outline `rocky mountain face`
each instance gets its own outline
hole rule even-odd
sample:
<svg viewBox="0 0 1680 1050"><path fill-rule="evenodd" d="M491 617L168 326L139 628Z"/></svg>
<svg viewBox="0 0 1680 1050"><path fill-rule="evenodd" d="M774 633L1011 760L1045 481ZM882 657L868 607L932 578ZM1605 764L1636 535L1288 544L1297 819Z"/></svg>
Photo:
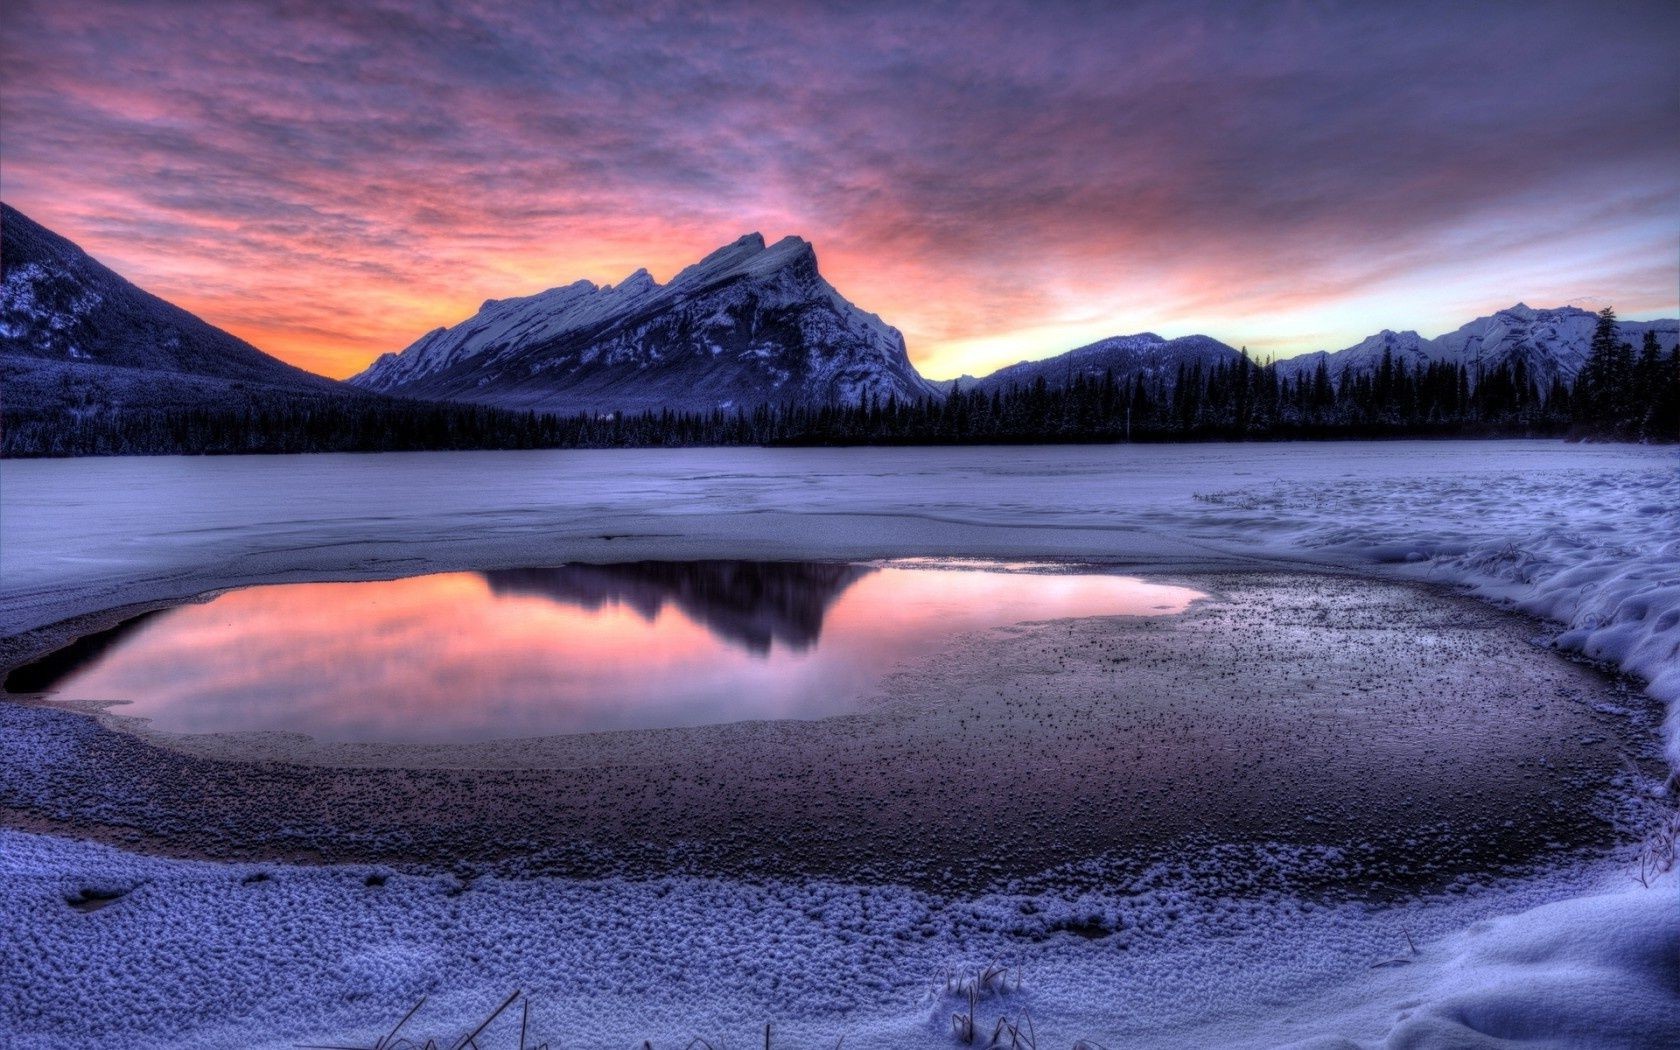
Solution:
<svg viewBox="0 0 1680 1050"><path fill-rule="evenodd" d="M1279 373L1287 377L1313 372L1322 360L1334 381L1346 373L1375 372L1385 354L1413 370L1439 360L1491 371L1507 363L1524 362L1538 385L1547 386L1554 376L1572 382L1587 358L1597 315L1573 306L1539 310L1520 303L1430 340L1413 331L1383 330L1350 347L1331 352L1320 351L1278 361ZM1110 338L1043 360L1018 363L978 379L963 378L962 388L986 391L1030 385L1042 377L1050 387L1065 386L1075 375L1098 379L1110 371L1123 382L1141 374L1147 381L1159 376L1172 380L1181 364L1208 366L1235 361L1239 351L1210 337L1196 335L1167 340L1151 332ZM1666 352L1680 342L1680 320L1620 321L1622 339L1638 347L1649 330Z"/></svg>
<svg viewBox="0 0 1680 1050"><path fill-rule="evenodd" d="M486 301L476 315L450 328L434 330L398 354L386 354L349 382L370 391L561 412L606 412L664 408L701 410L787 403L859 403L867 397L916 399L934 391L910 364L900 332L852 305L821 276L811 244L793 236L770 245L753 233L715 251L662 286L642 269L615 286L582 281L523 298Z"/></svg>
<svg viewBox="0 0 1680 1050"><path fill-rule="evenodd" d="M1042 360L1021 362L962 385L966 389L978 389L984 392L1030 386L1042 378L1050 388L1066 386L1077 376L1098 380L1111 372L1121 383L1131 383L1138 375L1151 382L1157 377L1174 378L1180 366L1200 364L1205 368L1218 363L1232 363L1240 356L1236 349L1207 336L1195 335L1168 340L1156 334L1146 333L1112 337Z"/></svg>
<svg viewBox="0 0 1680 1050"><path fill-rule="evenodd" d="M1538 310L1521 303L1476 320L1433 339L1425 339L1414 331L1383 331L1351 347L1332 352L1316 352L1278 362L1285 376L1314 371L1322 359L1334 380L1346 373L1370 371L1379 366L1385 350L1414 369L1432 362L1449 362L1490 372L1507 363L1523 362L1538 384L1545 387L1556 377L1572 382L1587 359L1597 316L1592 312L1572 306ZM1621 338L1638 348L1647 331L1655 332L1664 351L1672 349L1680 338L1680 320L1620 321Z"/></svg>
<svg viewBox="0 0 1680 1050"><path fill-rule="evenodd" d="M188 381L161 377L192 377L198 386L234 382L315 393L342 390L338 383L284 363L186 311L139 288L90 257L76 245L6 205L0 203L0 355L10 360L8 372L80 376L87 368L67 370L65 366L105 366L160 374L147 382L181 386Z"/></svg>
<svg viewBox="0 0 1680 1050"><path fill-rule="evenodd" d="M1020 362L983 377L930 383L915 371L899 331L849 303L821 275L810 243L792 236L769 246L755 233L719 249L661 286L644 269L609 287L583 281L522 298L487 301L471 319L427 334L400 353L386 354L346 385L294 368L134 285L67 240L0 203L0 371L16 421L19 407L91 417L118 408L265 406L276 399L386 395L558 412L729 409L764 404L858 404L867 398L911 400L947 394L953 385L982 392L1112 374L1122 382L1174 377L1181 366L1233 363L1239 351L1206 335L1167 339L1148 332L1105 339L1044 360ZM1596 316L1581 308L1534 309L1521 303L1434 338L1386 329L1346 349L1302 355L1278 363L1285 377L1312 371L1322 361L1336 380L1346 372L1375 370L1385 354L1413 369L1439 360L1487 370L1521 360L1538 384L1574 379L1587 357ZM1622 338L1637 346L1649 330L1666 352L1680 342L1680 320L1621 321Z"/></svg>

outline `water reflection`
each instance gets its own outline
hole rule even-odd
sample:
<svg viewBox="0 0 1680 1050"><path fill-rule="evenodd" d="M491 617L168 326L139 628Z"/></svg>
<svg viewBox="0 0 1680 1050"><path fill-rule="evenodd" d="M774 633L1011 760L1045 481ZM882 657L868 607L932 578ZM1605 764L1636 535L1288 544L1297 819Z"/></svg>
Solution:
<svg viewBox="0 0 1680 1050"><path fill-rule="evenodd" d="M567 565L555 568L487 571L482 574L496 595L533 594L592 610L622 603L650 622L656 621L668 602L717 637L757 654L767 654L773 642L801 652L817 642L827 609L849 584L874 570L865 565L779 562L712 561L704 562L644 562L606 565Z"/></svg>
<svg viewBox="0 0 1680 1050"><path fill-rule="evenodd" d="M966 632L1020 622L1076 616L1178 612L1200 595L1192 590L1094 572L1019 572L890 563L882 567L795 563L698 562L637 564L440 575L389 581L255 587L158 614L89 650L85 664L51 676L54 699L128 701L120 713L150 718L157 728L177 732L291 731L341 741L446 742L761 719L820 717L855 709L886 670ZM26 685L34 670L15 672Z"/></svg>
<svg viewBox="0 0 1680 1050"><path fill-rule="evenodd" d="M15 669L6 676L4 687L6 691L14 693L50 692L75 673L97 662L102 655L136 632L146 623L157 616L158 612L146 612L105 630L84 636L31 664Z"/></svg>

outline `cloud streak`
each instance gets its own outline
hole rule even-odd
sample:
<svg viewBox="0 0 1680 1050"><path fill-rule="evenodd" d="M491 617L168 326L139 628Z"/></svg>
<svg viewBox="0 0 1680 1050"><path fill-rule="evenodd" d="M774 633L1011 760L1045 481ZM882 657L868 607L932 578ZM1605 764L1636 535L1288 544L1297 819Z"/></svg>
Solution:
<svg viewBox="0 0 1680 1050"><path fill-rule="evenodd" d="M1669 5L1255 5L688 5L333 4L55 4L25 0L7 6L1 38L5 197L145 286L295 363L339 376L495 298L586 278L610 282L645 264L660 278L747 229L808 236L840 289L905 329L913 357L933 375L980 370L1123 330L1200 331L1282 353L1345 344L1383 325L1441 329L1514 300L1610 299L1631 315L1674 312L1680 183L1679 14Z"/></svg>

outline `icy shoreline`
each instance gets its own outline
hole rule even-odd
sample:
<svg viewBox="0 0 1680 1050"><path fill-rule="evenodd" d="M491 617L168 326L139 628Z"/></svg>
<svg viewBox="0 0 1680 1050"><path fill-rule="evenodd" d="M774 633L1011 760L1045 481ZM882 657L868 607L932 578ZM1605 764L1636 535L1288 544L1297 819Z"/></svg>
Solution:
<svg viewBox="0 0 1680 1050"><path fill-rule="evenodd" d="M909 450L702 450L685 453L539 453L6 463L0 524L0 633L11 634L113 606L280 579L358 579L439 570L666 557L867 558L919 555L1089 558L1154 572L1303 562L1451 584L1561 625L1555 644L1639 674L1670 707L1668 756L1680 761L1680 462L1670 450L1541 442L1440 442L1298 446ZM97 974L58 970L58 947L89 917L56 903L89 878L111 878L133 889L124 906L100 913L102 944L144 945L156 971L225 988L227 1013L237 1015L241 987L272 985L275 965L303 990L317 965L341 967L380 1000L403 1001L418 975L442 973L457 996L432 1005L460 1017L487 1012L502 985L542 969L561 1021L544 1035L570 1045L683 1044L693 1034L749 1039L767 1017L789 1017L792 1045L849 1031L846 1046L949 1046L949 1001L921 998L944 966L993 962L984 916L1022 911L1020 900L950 903L941 927L927 900L842 885L665 884L689 909L676 928L638 926L651 884L475 883L473 893L451 895L448 883L393 878L377 897L362 871L261 866L270 878L245 886L255 867L166 861L8 830L0 833L0 898L9 916L4 952L47 968L26 981L70 999L37 999L15 978L0 987L6 1024L27 1031L54 1010L76 1010L78 982L97 978L139 1010L165 992L93 961ZM1175 952L1117 953L1062 933L1029 967L1025 995L1044 1046L1128 1030L1101 1018L1156 1016L1118 1046L1490 1046L1503 1037L1549 1046L1664 1046L1680 1038L1680 892L1670 875L1647 889L1631 882L1632 863L1611 864L1400 909L1299 915L1283 928L1253 923ZM313 1020L333 1035L392 1024L387 1010L309 1000L301 989L274 1002L287 1044ZM318 947L318 954L278 961L261 949L261 931L277 923ZM195 1046L253 1037L250 1026L142 1037ZM785 914L789 938L771 945L740 937L769 913ZM566 1004L584 996L602 1022L590 1030L565 1029ZM1145 909L1190 906L1173 892L1140 901ZM1218 1026L1193 1027L1193 1018L1220 1012ZM1293 969L1312 943L1312 973ZM546 940L522 942L519 921Z"/></svg>
<svg viewBox="0 0 1680 1050"><path fill-rule="evenodd" d="M919 449L711 449L8 461L0 471L0 638L120 605L179 600L222 588L265 582L383 578L427 572L597 562L699 558L850 560L907 557L1081 558L1160 570L1220 569L1301 562L1446 582L1561 625L1556 644L1638 675L1669 705L1680 703L1680 453L1671 448L1535 440ZM1680 765L1680 721L1668 733L1670 760Z"/></svg>
<svg viewBox="0 0 1680 1050"><path fill-rule="evenodd" d="M1340 563L1462 586L1477 596L1559 626L1556 646L1614 666L1646 683L1648 692L1671 707L1665 748L1670 764L1680 769L1680 480L1680 456L1672 454L1656 470L1554 470L1543 475L1511 474L1479 478L1476 482L1382 481L1291 482L1199 496L1217 512L1196 526L1197 533L1221 540L1256 524L1275 531L1277 548Z"/></svg>

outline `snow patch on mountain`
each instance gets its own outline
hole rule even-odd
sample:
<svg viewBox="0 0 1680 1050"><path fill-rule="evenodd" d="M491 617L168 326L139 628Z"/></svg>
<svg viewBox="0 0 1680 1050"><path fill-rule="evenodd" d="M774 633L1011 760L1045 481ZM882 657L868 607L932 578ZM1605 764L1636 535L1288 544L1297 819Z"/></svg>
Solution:
<svg viewBox="0 0 1680 1050"><path fill-rule="evenodd" d="M1577 307L1564 306L1553 309L1536 309L1519 302L1514 306L1474 320L1453 331L1427 340L1414 331L1383 331L1349 347L1334 352L1319 351L1279 361L1279 371L1286 376L1312 373L1322 360L1334 380L1348 373L1371 372L1379 366L1385 353L1414 370L1435 363L1449 363L1484 372L1521 362L1538 385L1548 386L1554 378L1572 382L1587 359L1597 314ZM1680 339L1680 320L1667 319L1650 321L1619 321L1620 337L1638 347L1647 331L1654 332L1662 349L1671 350Z"/></svg>
<svg viewBox="0 0 1680 1050"><path fill-rule="evenodd" d="M72 333L103 300L98 291L66 275L55 273L34 261L8 268L0 285L0 338L22 342L42 356L87 359L90 355L75 342Z"/></svg>
<svg viewBox="0 0 1680 1050"><path fill-rule="evenodd" d="M430 332L400 353L385 355L350 382L376 391L447 397L553 410L615 410L658 406L697 409L780 401L857 403L867 397L915 399L934 392L909 363L902 336L877 316L856 308L820 275L812 245L792 235L770 245L754 232L714 251L661 286L645 269L605 287L582 281L526 297L486 301L475 316L455 326Z"/></svg>
<svg viewBox="0 0 1680 1050"><path fill-rule="evenodd" d="M1106 338L1046 359L1022 362L999 370L971 384L985 392L1030 386L1042 378L1049 387L1065 386L1076 378L1101 379L1112 373L1117 381L1128 383L1140 376L1147 380L1159 377L1174 379L1181 365L1209 367L1215 364L1236 362L1240 356L1237 350L1211 337L1194 335L1168 340L1152 331Z"/></svg>
<svg viewBox="0 0 1680 1050"><path fill-rule="evenodd" d="M485 300L476 316L451 328L435 328L400 353L386 353L350 382L373 390L389 392L482 354L551 340L583 327L609 320L659 288L645 270L639 270L615 288L582 281L523 297Z"/></svg>

